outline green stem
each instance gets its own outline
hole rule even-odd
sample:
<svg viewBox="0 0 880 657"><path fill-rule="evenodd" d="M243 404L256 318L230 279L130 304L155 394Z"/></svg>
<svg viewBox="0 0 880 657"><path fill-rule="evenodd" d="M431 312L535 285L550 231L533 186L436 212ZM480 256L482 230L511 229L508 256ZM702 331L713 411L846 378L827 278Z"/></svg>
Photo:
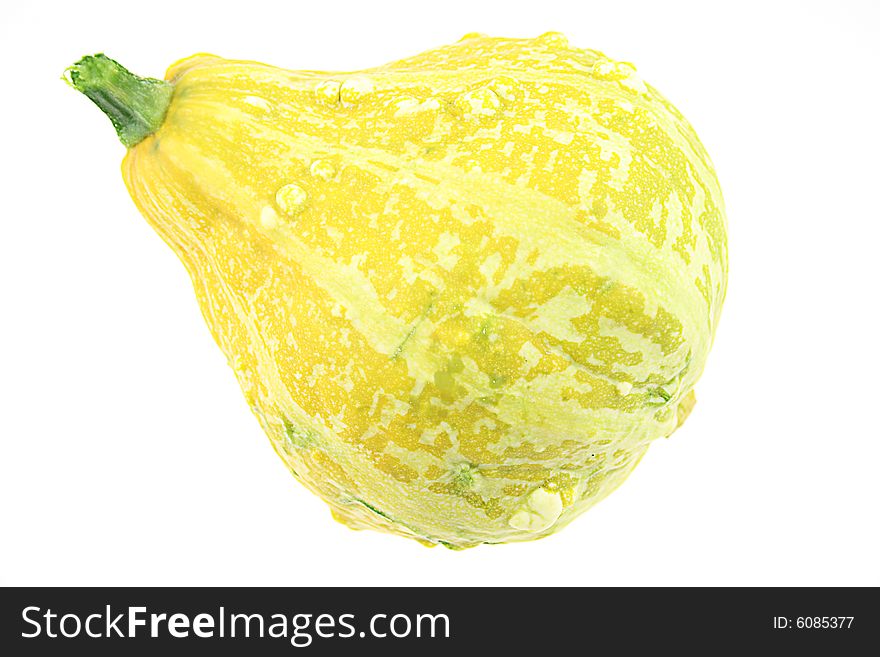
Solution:
<svg viewBox="0 0 880 657"><path fill-rule="evenodd" d="M117 62L100 53L82 58L65 72L65 78L73 87L87 96L110 118L122 143L127 147L132 147L157 130L161 125L170 103L173 87L169 82L151 78L143 78L133 74Z"/></svg>

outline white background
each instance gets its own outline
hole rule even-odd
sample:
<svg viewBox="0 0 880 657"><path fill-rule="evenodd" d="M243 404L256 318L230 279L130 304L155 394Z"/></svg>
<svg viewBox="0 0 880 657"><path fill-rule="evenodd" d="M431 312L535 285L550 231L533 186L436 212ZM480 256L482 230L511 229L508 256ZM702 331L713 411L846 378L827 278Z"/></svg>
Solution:
<svg viewBox="0 0 880 657"><path fill-rule="evenodd" d="M0 584L221 585L880 585L880 476L878 292L880 254L877 2L664 2L392 3L277 2L193 3L152 0L146 3L10 3L0 17L0 130L0 255L2 376L0 432ZM136 212L118 173L124 150L101 112L59 80L63 69L82 55L103 50L138 73L160 77L175 59L200 51L303 69L354 69L374 66L457 40L468 31L529 38L550 30L564 31L572 43L630 61L692 121L717 166L728 208L731 268L728 302L692 416L681 431L654 446L623 488L560 533L543 541L454 552L372 532L354 532L332 521L325 505L295 482L268 444L201 318L185 269Z"/></svg>

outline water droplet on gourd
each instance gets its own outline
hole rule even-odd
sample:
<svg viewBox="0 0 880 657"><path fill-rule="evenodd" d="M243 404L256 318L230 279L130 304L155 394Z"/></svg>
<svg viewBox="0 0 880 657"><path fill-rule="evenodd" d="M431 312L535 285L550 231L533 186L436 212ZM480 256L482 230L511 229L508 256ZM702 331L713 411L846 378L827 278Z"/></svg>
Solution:
<svg viewBox="0 0 880 657"><path fill-rule="evenodd" d="M350 78L342 83L340 90L340 101L346 105L351 105L363 99L364 97L373 92L374 88L373 82L367 78Z"/></svg>
<svg viewBox="0 0 880 657"><path fill-rule="evenodd" d="M257 96L249 95L241 99L250 106L263 111L267 111L271 110L271 105L268 101L263 98Z"/></svg>
<svg viewBox="0 0 880 657"><path fill-rule="evenodd" d="M465 120L479 120L495 116L501 109L501 99L489 86L478 89L466 92L460 95L455 101L455 105Z"/></svg>
<svg viewBox="0 0 880 657"><path fill-rule="evenodd" d="M318 84L315 91L320 101L329 105L334 105L340 103L340 96L341 82L334 80L327 80Z"/></svg>
<svg viewBox="0 0 880 657"><path fill-rule="evenodd" d="M565 48L569 46L569 42L566 36L559 32L549 31L537 37L535 41L548 45L561 48Z"/></svg>
<svg viewBox="0 0 880 657"><path fill-rule="evenodd" d="M636 69L634 65L626 62L619 62L606 58L600 58L595 61L591 70L591 75L598 79L612 81L618 81L623 80L635 75Z"/></svg>
<svg viewBox="0 0 880 657"><path fill-rule="evenodd" d="M562 514L564 507L561 494L555 491L549 491L543 488L538 488L528 495L516 509L509 519L508 524L515 529L535 533L544 531L553 526Z"/></svg>
<svg viewBox="0 0 880 657"><path fill-rule="evenodd" d="M618 62L607 58L603 57L596 60L593 65L591 70L591 74L594 78L607 81L615 81L634 92L644 94L648 93L648 88L638 75L635 66L628 62Z"/></svg>
<svg viewBox="0 0 880 657"><path fill-rule="evenodd" d="M275 197L275 202L279 209L285 214L291 217L295 216L304 210L308 197L307 192L301 187L294 183L290 183L283 186L277 190Z"/></svg>
<svg viewBox="0 0 880 657"><path fill-rule="evenodd" d="M394 118L413 117L427 113L439 111L442 107L440 101L435 98L429 98L424 101L412 96L404 95L397 98L391 102L390 107L391 113Z"/></svg>
<svg viewBox="0 0 880 657"><path fill-rule="evenodd" d="M270 229L277 227L279 220L276 211L270 206L266 206L262 208L260 216L260 223L263 228Z"/></svg>
<svg viewBox="0 0 880 657"><path fill-rule="evenodd" d="M336 167L333 162L327 159L316 159L311 164L309 168L311 175L326 180L330 180L336 173Z"/></svg>

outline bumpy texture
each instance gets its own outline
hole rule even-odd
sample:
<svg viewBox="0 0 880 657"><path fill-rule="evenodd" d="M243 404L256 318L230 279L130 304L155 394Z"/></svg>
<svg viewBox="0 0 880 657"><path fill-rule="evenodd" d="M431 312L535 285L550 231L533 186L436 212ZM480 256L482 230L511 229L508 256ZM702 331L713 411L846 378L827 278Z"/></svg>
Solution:
<svg viewBox="0 0 880 657"><path fill-rule="evenodd" d="M167 72L175 90L162 128L130 150L123 165L126 182L139 208L187 266L208 324L275 449L298 479L328 502L336 518L354 528L374 528L450 547L532 539L552 533L617 488L654 440L671 434L693 406L693 387L705 364L725 294L727 267L725 223L721 194L710 160L689 124L660 94L640 80L631 65L570 46L560 34L549 34L529 41L476 36L393 64L354 73L295 72L201 54L178 63Z"/></svg>

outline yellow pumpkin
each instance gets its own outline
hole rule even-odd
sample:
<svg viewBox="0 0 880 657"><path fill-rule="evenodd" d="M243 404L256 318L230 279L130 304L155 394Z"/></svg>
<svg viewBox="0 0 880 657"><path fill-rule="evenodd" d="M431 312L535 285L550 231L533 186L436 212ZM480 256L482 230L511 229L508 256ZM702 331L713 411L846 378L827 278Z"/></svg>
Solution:
<svg viewBox="0 0 880 657"><path fill-rule="evenodd" d="M470 35L458 43L380 67L352 73L301 72L200 54L172 65L164 81L139 78L105 56L86 57L69 69L68 80L108 113L128 150L123 165L124 180L141 213L181 258L192 279L204 317L276 451L299 480L328 502L336 518L354 528L374 528L453 548L536 538L552 533L617 488L654 440L672 433L693 406L693 387L706 362L725 294L728 267L722 194L708 156L687 121L628 64L571 45L553 33L531 40Z"/></svg>

